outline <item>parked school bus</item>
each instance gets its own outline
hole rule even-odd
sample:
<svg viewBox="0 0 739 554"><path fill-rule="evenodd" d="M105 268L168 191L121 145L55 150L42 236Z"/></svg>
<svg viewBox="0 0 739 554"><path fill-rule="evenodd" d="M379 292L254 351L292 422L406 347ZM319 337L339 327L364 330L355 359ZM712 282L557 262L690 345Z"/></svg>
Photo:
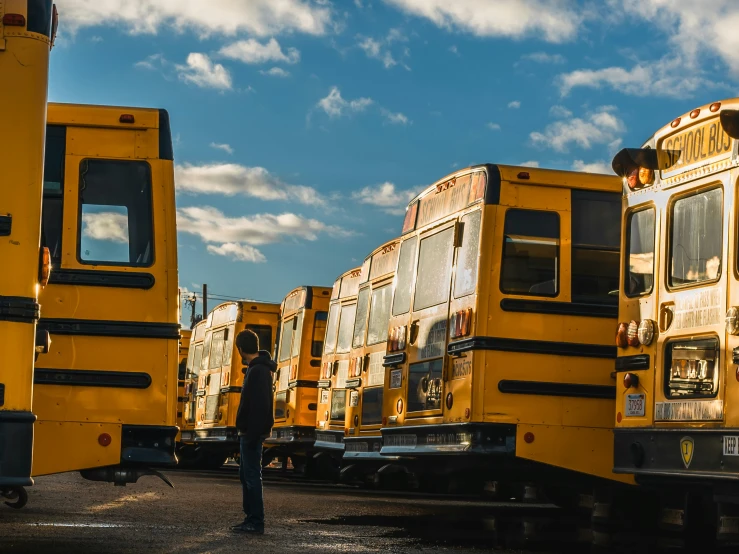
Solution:
<svg viewBox="0 0 739 554"><path fill-rule="evenodd" d="M615 399L613 328L616 319L618 278L620 222L620 183L616 178L600 175L486 164L460 170L436 182L409 203L404 221L389 328L382 433L382 454L402 457L383 471L398 465L434 486L449 477L452 482L477 485L483 480L538 482L554 494L553 483L574 491L567 483L586 475L611 480L613 409Z"/></svg>
<svg viewBox="0 0 739 554"><path fill-rule="evenodd" d="M180 332L181 337L179 343L178 383L177 416L177 426L179 431L176 442L180 442L181 434L184 427L184 410L187 399L185 394L186 390L186 384L187 364L192 333L191 330L182 329Z"/></svg>
<svg viewBox="0 0 739 554"><path fill-rule="evenodd" d="M186 467L197 466L203 461L198 459L198 450L194 440L195 436L194 432L196 425L197 386L202 357L207 320L200 320L192 329L185 370L182 415L178 420L178 426L180 430L179 439L176 445L176 451L179 465Z"/></svg>
<svg viewBox="0 0 739 554"><path fill-rule="evenodd" d="M245 367L233 340L244 328L255 332L259 338L260 350L271 350L279 320L280 305L276 304L247 301L222 303L208 314L196 395L197 399L194 438L201 467L219 468L227 458L239 454L238 432L235 426L237 412L240 401Z"/></svg>
<svg viewBox="0 0 739 554"><path fill-rule="evenodd" d="M51 334L52 345L48 353L38 356L34 380L34 410L38 417L35 427L33 476L80 470L85 478L126 484L157 468L176 465L175 453L179 325L173 153L168 115L165 110L62 104L48 105L41 240L50 251L53 267L52 278L40 297L44 310L38 326Z"/></svg>
<svg viewBox="0 0 739 554"><path fill-rule="evenodd" d="M615 472L636 475L637 482L657 488L667 519L680 528L695 518L717 516L718 538L737 537L739 490L734 483L739 476L739 280L736 189L738 177L739 99L734 98L698 107L659 129L640 149L623 149L613 160L613 169L624 178L623 255L617 335L618 356L616 366L618 381L614 459Z"/></svg>
<svg viewBox="0 0 739 554"><path fill-rule="evenodd" d="M349 398L346 409L345 427L348 431L344 437L345 449L342 462L341 480L364 479L374 476L377 470L388 463L388 458L380 454L382 443L381 430L383 405L383 395L386 370L382 362L385 355L394 279L400 248L400 239L393 239L374 250L365 260L362 267L346 387L349 392Z"/></svg>
<svg viewBox="0 0 739 554"><path fill-rule="evenodd" d="M277 367L274 384L274 425L271 436L265 441L266 451L264 457L265 465L275 458L290 458L297 471L311 470L315 439L315 428L318 392L317 388L326 329L329 302L332 289L326 287L304 286L291 291L282 302L279 338L275 350Z"/></svg>
<svg viewBox="0 0 739 554"><path fill-rule="evenodd" d="M0 496L9 500L11 506L19 508L26 502L25 486L32 485L31 470L35 415L32 411L34 348L39 352L48 348L48 336L41 332L37 342L36 325L39 317L38 288L45 285L50 269L48 251L39 248L40 233L42 177L49 57L56 29L56 9L51 0L19 0L0 4L0 73L3 85L0 89L0 117L3 127L0 161L2 172L0 179L0 259L3 267L13 269L0 272Z"/></svg>
<svg viewBox="0 0 739 554"><path fill-rule="evenodd" d="M338 277L333 285L321 365L320 378L318 382L318 401L316 427L316 458L324 468L332 468L338 470L344 450L344 443L347 396L346 382L348 378L351 345L357 305L357 296L361 273L361 266L346 272Z"/></svg>

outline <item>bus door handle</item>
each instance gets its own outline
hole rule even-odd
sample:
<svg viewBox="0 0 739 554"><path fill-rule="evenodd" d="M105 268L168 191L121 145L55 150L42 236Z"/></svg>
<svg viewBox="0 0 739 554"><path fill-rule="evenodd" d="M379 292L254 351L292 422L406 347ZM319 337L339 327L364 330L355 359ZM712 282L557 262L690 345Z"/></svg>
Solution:
<svg viewBox="0 0 739 554"><path fill-rule="evenodd" d="M674 318L674 302L670 301L662 304L660 308L659 321L659 327L661 332L666 332L671 326L673 322Z"/></svg>

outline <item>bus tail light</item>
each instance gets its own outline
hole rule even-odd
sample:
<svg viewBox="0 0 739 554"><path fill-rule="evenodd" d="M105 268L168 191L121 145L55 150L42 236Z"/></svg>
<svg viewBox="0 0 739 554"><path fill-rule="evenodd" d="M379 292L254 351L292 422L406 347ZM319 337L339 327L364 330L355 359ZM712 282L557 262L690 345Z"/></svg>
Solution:
<svg viewBox="0 0 739 554"><path fill-rule="evenodd" d="M136 121L133 114L122 114L119 118L119 122L121 123L125 123L132 124Z"/></svg>
<svg viewBox="0 0 739 554"><path fill-rule="evenodd" d="M655 176L654 170L644 167L638 167L631 171L627 177L627 182L629 189L635 190L654 184Z"/></svg>
<svg viewBox="0 0 739 554"><path fill-rule="evenodd" d="M471 327L472 311L471 307L466 309L458 311L451 316L450 321L450 338L456 338L466 336L469 334Z"/></svg>
<svg viewBox="0 0 739 554"><path fill-rule="evenodd" d="M51 271L51 261L50 252L47 246L40 249L39 272L39 283L42 288L47 285L50 277Z"/></svg>
<svg viewBox="0 0 739 554"><path fill-rule="evenodd" d="M415 229L417 217L418 207L418 200L406 208L405 216L402 229L402 234L405 234Z"/></svg>
<svg viewBox="0 0 739 554"><path fill-rule="evenodd" d="M25 16L21 14L11 13L6 13L3 17L2 22L4 26L11 26L26 27L26 21Z"/></svg>
<svg viewBox="0 0 739 554"><path fill-rule="evenodd" d="M646 319L641 321L638 325L637 336L638 340L641 345L648 346L652 343L655 335L655 324L651 319Z"/></svg>
<svg viewBox="0 0 739 554"><path fill-rule="evenodd" d="M739 334L739 308L735 307L731 307L727 312L725 320L726 324L726 332L731 335L735 335Z"/></svg>
<svg viewBox="0 0 739 554"><path fill-rule="evenodd" d="M638 386L639 382L639 378L637 374L629 373L625 373L623 380L624 387L627 389Z"/></svg>
<svg viewBox="0 0 739 554"><path fill-rule="evenodd" d="M616 336L616 343L617 347L622 348L628 348L628 324L621 321L618 325Z"/></svg>
<svg viewBox="0 0 739 554"><path fill-rule="evenodd" d="M330 379L332 373L331 369L332 367L332 363L330 362L325 362L323 365L323 378L326 379Z"/></svg>
<svg viewBox="0 0 739 554"><path fill-rule="evenodd" d="M403 326L395 327L390 330L388 344L388 351L392 352L402 350L406 347L407 326Z"/></svg>
<svg viewBox="0 0 739 554"><path fill-rule="evenodd" d="M638 332L639 322L633 320L629 322L627 330L627 342L629 346L635 347L639 346Z"/></svg>

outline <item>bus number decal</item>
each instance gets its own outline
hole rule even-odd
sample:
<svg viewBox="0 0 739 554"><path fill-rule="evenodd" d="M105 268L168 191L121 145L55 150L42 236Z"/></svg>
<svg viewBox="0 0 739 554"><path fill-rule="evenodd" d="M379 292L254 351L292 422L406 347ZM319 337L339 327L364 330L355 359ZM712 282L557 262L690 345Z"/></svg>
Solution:
<svg viewBox="0 0 739 554"><path fill-rule="evenodd" d="M452 379L458 379L463 378L471 374L472 368L472 363L470 359L464 358L456 358L453 363Z"/></svg>

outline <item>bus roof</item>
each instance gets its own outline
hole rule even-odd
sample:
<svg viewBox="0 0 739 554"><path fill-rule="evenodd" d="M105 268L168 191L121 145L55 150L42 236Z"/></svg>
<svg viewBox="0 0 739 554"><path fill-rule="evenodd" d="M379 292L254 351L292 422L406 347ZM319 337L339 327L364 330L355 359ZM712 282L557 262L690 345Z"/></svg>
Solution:
<svg viewBox="0 0 739 554"><path fill-rule="evenodd" d="M301 308L311 309L314 296L324 296L329 297L332 289L328 287L316 286L302 286L294 289L287 294L281 303L281 307L282 317ZM292 302L287 302L292 298L296 300Z"/></svg>
<svg viewBox="0 0 739 554"><path fill-rule="evenodd" d="M334 300L338 298L345 298L357 295L361 274L362 267L360 266L347 271L342 274L335 280L332 291L331 300Z"/></svg>
<svg viewBox="0 0 739 554"><path fill-rule="evenodd" d="M208 314L207 323L207 328L216 327L228 323L239 320L243 313L248 311L272 313L279 313L280 308L279 304L260 302L254 302L248 301L233 301L221 303L217 306Z"/></svg>
<svg viewBox="0 0 739 554"><path fill-rule="evenodd" d="M397 237L386 242L375 249L366 257L362 266L361 271L362 272L360 282L363 283L395 272L397 268L398 247L401 239ZM378 264L378 259L386 259L389 261L384 264Z"/></svg>

